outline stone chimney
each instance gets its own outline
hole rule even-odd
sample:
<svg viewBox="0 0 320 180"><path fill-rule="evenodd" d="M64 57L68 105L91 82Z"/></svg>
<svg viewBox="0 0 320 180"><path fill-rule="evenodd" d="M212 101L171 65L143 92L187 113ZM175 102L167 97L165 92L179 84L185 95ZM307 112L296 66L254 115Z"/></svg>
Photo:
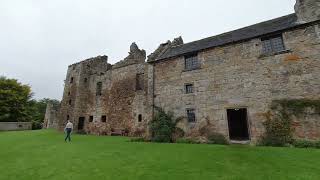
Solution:
<svg viewBox="0 0 320 180"><path fill-rule="evenodd" d="M311 22L316 20L320 20L320 0L297 0L295 6L295 12L298 18L298 22L301 23Z"/></svg>

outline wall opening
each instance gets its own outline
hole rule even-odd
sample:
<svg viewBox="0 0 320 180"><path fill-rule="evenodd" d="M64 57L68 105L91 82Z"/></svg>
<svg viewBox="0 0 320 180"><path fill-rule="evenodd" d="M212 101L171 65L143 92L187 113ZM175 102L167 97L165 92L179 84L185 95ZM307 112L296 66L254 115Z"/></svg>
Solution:
<svg viewBox="0 0 320 180"><path fill-rule="evenodd" d="M101 96L102 94L102 82L98 82L96 86L96 94L97 96Z"/></svg>
<svg viewBox="0 0 320 180"><path fill-rule="evenodd" d="M249 140L248 122L247 119L247 109L245 108L241 108L243 109L228 109L227 111L228 123L230 140L243 141Z"/></svg>
<svg viewBox="0 0 320 180"><path fill-rule="evenodd" d="M106 122L106 116L104 115L105 116L101 116L101 122Z"/></svg>
<svg viewBox="0 0 320 180"><path fill-rule="evenodd" d="M93 116L90 116L89 118L89 122L93 122Z"/></svg>
<svg viewBox="0 0 320 180"><path fill-rule="evenodd" d="M142 115L140 113L138 116L138 122L142 122Z"/></svg>
<svg viewBox="0 0 320 180"><path fill-rule="evenodd" d="M84 129L85 117L79 117L78 126L78 130L83 130Z"/></svg>

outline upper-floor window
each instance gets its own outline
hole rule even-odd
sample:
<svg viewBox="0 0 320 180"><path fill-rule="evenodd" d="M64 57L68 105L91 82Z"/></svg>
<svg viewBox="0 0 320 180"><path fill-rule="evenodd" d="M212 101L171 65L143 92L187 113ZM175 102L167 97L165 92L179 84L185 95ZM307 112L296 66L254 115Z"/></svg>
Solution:
<svg viewBox="0 0 320 180"><path fill-rule="evenodd" d="M193 84L185 84L185 92L186 94L190 94L193 93Z"/></svg>
<svg viewBox="0 0 320 180"><path fill-rule="evenodd" d="M198 54L194 54L186 56L185 57L185 70L192 70L200 68L200 63L198 58Z"/></svg>
<svg viewBox="0 0 320 180"><path fill-rule="evenodd" d="M93 122L93 116L90 116L89 118L89 122Z"/></svg>
<svg viewBox="0 0 320 180"><path fill-rule="evenodd" d="M70 83L73 83L74 79L72 76L70 79Z"/></svg>
<svg viewBox="0 0 320 180"><path fill-rule="evenodd" d="M186 110L187 114L188 122L194 123L195 122L196 122L195 110L193 109L188 109Z"/></svg>
<svg viewBox="0 0 320 180"><path fill-rule="evenodd" d="M97 85L96 90L96 94L97 96L101 96L102 94L102 82L98 82Z"/></svg>
<svg viewBox="0 0 320 180"><path fill-rule="evenodd" d="M264 54L277 53L285 50L285 48L282 35L281 34L279 35L263 38L261 39L262 43L262 51Z"/></svg>
<svg viewBox="0 0 320 180"><path fill-rule="evenodd" d="M136 77L136 90L143 90L144 88L144 74L137 74Z"/></svg>

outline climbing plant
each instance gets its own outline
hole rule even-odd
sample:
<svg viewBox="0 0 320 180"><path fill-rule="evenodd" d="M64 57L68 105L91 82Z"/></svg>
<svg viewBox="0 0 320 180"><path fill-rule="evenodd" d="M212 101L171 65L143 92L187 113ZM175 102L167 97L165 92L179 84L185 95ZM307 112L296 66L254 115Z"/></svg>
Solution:
<svg viewBox="0 0 320 180"><path fill-rule="evenodd" d="M306 108L310 108L314 109L315 113L320 114L320 100L300 99L284 99L280 100L274 100L271 104L270 110L266 115L267 120L264 123L266 131L259 144L265 145L276 146L283 146L287 144L291 144L294 142L293 135L294 128L292 126L292 121L291 117L293 115L297 117L301 116L305 112Z"/></svg>

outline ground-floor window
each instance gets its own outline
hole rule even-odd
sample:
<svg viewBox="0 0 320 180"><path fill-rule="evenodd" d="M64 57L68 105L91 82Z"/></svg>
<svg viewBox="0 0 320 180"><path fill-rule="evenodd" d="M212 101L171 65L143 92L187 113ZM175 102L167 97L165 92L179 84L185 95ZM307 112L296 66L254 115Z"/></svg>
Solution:
<svg viewBox="0 0 320 180"><path fill-rule="evenodd" d="M193 109L186 109L187 114L188 122L192 123L196 122L195 110Z"/></svg>

